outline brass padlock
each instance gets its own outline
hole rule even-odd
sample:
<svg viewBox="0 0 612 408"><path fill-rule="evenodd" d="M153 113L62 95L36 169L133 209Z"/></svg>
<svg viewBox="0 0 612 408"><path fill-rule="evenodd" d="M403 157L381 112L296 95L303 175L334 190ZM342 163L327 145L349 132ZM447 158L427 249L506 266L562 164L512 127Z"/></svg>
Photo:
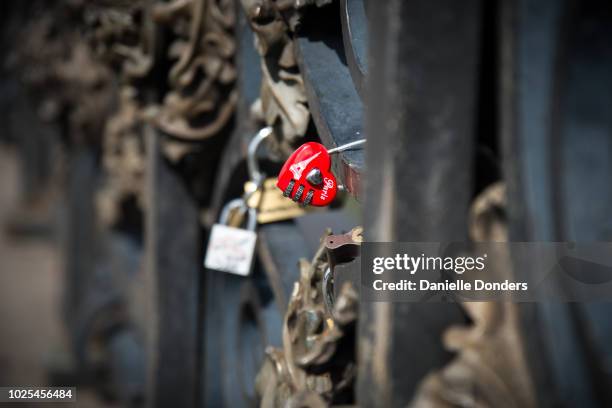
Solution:
<svg viewBox="0 0 612 408"><path fill-rule="evenodd" d="M308 210L292 200L287 200L276 186L277 178L268 178L264 180L261 188L257 189L254 183L250 181L245 183L245 191L254 191L249 198L247 202L248 206L252 208L257 208L257 222L261 224L276 222L292 219L304 215Z"/></svg>

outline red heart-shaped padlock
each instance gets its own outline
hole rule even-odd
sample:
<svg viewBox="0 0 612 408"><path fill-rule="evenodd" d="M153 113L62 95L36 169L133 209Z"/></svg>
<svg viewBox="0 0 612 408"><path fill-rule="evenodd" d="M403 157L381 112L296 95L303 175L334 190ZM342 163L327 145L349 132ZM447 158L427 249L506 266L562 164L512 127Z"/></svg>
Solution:
<svg viewBox="0 0 612 408"><path fill-rule="evenodd" d="M284 164L278 177L277 185L283 192L286 197L291 197L294 201L302 203L304 205L325 206L330 204L336 196L337 190L337 184L335 176L331 172L331 161L330 156L326 148L322 144L314 142L308 142L297 149Z"/></svg>

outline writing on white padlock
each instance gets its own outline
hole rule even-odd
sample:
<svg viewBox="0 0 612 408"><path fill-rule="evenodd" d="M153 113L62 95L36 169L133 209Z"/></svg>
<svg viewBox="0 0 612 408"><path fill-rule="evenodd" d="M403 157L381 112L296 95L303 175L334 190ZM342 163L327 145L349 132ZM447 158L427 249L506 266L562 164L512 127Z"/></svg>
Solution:
<svg viewBox="0 0 612 408"><path fill-rule="evenodd" d="M207 248L204 265L206 268L235 274L243 276L248 276L252 269L257 237L255 230L257 223L257 214L256 209L248 207L243 198L237 198L225 205L221 213L219 222L213 225ZM231 212L236 211L244 212L242 216L246 215L246 229L234 227L228 225Z"/></svg>

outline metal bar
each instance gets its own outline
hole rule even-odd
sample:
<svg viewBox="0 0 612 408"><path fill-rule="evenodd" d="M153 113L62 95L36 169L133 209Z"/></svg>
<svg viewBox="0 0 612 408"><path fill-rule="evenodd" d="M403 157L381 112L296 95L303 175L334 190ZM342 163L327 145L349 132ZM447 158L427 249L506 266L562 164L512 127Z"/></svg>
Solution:
<svg viewBox="0 0 612 408"><path fill-rule="evenodd" d="M305 17L301 23L296 40L296 51L301 72L304 78L305 88L311 114L322 142L326 147L331 148L363 138L363 105L355 87L345 60L341 29L338 24L340 19L339 5L335 4L318 11L317 19ZM364 166L364 155L362 150L349 150L341 153L333 165L334 173L339 177L339 184L343 184L351 194L360 200L361 194L361 179Z"/></svg>
<svg viewBox="0 0 612 408"><path fill-rule="evenodd" d="M199 322L201 255L198 206L190 195L178 174L163 158L160 151L160 139L164 136L148 125L146 129L147 149L147 188L146 234L145 238L146 256L145 278L149 313L146 328L147 378L147 406L156 407L177 406L192 407L196 405L199 376L198 362L201 328Z"/></svg>
<svg viewBox="0 0 612 408"><path fill-rule="evenodd" d="M434 2L392 0L369 7L370 60L367 100L366 132L371 140L366 146L367 174L365 209L365 232L367 241L464 241L467 236L467 214L472 192L472 159L476 125L475 119L477 63L479 50L480 2L476 0L458 2L447 0ZM465 321L464 312L455 304L362 303L360 307L358 398L358 406L407 406L411 401L417 386L427 373L449 361L453 357L441 344L442 333L450 325Z"/></svg>
<svg viewBox="0 0 612 408"><path fill-rule="evenodd" d="M341 0L341 13L342 35L346 60L354 84L360 96L364 98L365 78L367 71L367 17L364 2L364 0Z"/></svg>
<svg viewBox="0 0 612 408"><path fill-rule="evenodd" d="M367 139L363 139L348 143L347 143L343 145L327 150L328 153L331 154L340 152L352 149L352 148L360 145L365 143Z"/></svg>

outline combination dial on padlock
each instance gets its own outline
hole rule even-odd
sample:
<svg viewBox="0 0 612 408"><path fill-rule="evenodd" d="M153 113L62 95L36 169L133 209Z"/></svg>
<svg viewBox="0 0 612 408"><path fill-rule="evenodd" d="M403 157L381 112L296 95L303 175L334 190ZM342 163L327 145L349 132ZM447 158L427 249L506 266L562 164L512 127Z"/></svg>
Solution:
<svg viewBox="0 0 612 408"><path fill-rule="evenodd" d="M303 145L299 148L291 155L282 168L278 178L277 186L282 190L284 195L304 205L323 206L329 205L335 197L337 192L337 184L335 176L331 171L331 158L326 148L322 144L314 142L310 142Z"/></svg>

